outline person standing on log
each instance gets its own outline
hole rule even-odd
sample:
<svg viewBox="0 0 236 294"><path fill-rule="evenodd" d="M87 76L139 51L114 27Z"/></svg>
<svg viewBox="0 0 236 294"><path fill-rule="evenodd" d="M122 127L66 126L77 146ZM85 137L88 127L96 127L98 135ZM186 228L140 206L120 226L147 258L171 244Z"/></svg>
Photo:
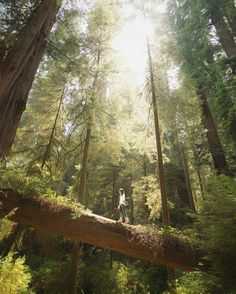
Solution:
<svg viewBox="0 0 236 294"><path fill-rule="evenodd" d="M120 217L119 222L125 223L125 208L126 204L125 199L125 193L123 188L120 188L119 191L119 202L118 209L120 213Z"/></svg>

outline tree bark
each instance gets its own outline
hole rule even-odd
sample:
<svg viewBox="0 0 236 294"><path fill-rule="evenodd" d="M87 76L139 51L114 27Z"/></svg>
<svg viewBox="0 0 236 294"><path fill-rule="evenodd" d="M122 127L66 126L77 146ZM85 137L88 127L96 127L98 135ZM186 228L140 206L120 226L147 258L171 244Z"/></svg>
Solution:
<svg viewBox="0 0 236 294"><path fill-rule="evenodd" d="M161 196L162 210L162 221L164 226L170 226L170 221L168 204L167 197L165 182L164 168L163 163L162 152L161 139L159 123L159 120L157 108L157 103L156 99L157 99L155 86L154 75L152 58L149 41L147 37L147 45L149 64L150 79L151 85L152 99L153 107L154 119L155 131L156 143L158 162L159 179L160 185ZM174 267L171 266L167 266L168 278L169 281L172 286L173 284L173 280L175 276L175 271Z"/></svg>
<svg viewBox="0 0 236 294"><path fill-rule="evenodd" d="M156 144L158 160L158 165L159 177L161 194L162 210L162 214L163 222L164 226L170 226L170 220L168 206L166 190L165 184L165 180L163 162L162 153L161 140L159 124L159 120L157 108L155 83L154 78L153 65L150 47L149 41L147 38L147 45L149 64L149 70L151 86L152 98L153 107L154 119L155 130Z"/></svg>
<svg viewBox="0 0 236 294"><path fill-rule="evenodd" d="M206 269L199 263L203 253L191 243L178 237L165 233L154 232L147 229L119 223L115 221L90 213L81 213L81 216L73 217L75 210L69 206L36 198L23 197L19 192L9 190L0 192L0 217L7 217L9 220L17 222L23 225L32 227L36 229L51 233L57 233L69 238L102 247L106 249L123 253L129 256L156 263L188 271L199 270Z"/></svg>
<svg viewBox="0 0 236 294"><path fill-rule="evenodd" d="M82 166L80 174L80 178L79 183L80 183L79 188L79 200L83 205L85 202L85 189L87 168L88 154L90 142L91 134L91 123L89 122L86 133L84 149L83 148L83 153Z"/></svg>
<svg viewBox="0 0 236 294"><path fill-rule="evenodd" d="M82 165L79 183L80 181L79 190L79 199L80 203L84 204L85 202L85 194L86 178L87 168L88 154L91 135L91 126L89 121L89 125L87 127L85 142L83 153ZM69 279L69 285L70 285L68 294L76 294L76 290L77 276L78 269L77 267L79 259L79 254L80 246L77 241L73 241L73 247L71 259L71 273Z"/></svg>
<svg viewBox="0 0 236 294"><path fill-rule="evenodd" d="M43 169L48 158L50 154L52 144L54 136L54 135L56 128L59 115L61 108L62 102L64 97L65 87L66 84L64 84L60 98L56 114L55 118L51 132L49 140L47 145L46 150L44 154L41 166L41 169Z"/></svg>
<svg viewBox="0 0 236 294"><path fill-rule="evenodd" d="M204 199L204 193L202 179L200 172L200 168L198 167L196 167L196 170L199 182L200 189L201 191L202 199Z"/></svg>
<svg viewBox="0 0 236 294"><path fill-rule="evenodd" d="M112 171L112 177L113 175L112 182L112 211L114 211L116 209L117 205L115 190L116 185L116 181L117 173L116 175L116 170L115 167Z"/></svg>
<svg viewBox="0 0 236 294"><path fill-rule="evenodd" d="M184 148L183 143L179 142L181 158L182 162L183 168L185 179L186 186L188 193L189 207L194 211L195 211L195 207L194 200L192 192L191 184L189 175L189 171L187 161L185 152Z"/></svg>
<svg viewBox="0 0 236 294"><path fill-rule="evenodd" d="M145 152L143 155L143 173L146 178L147 175L147 156Z"/></svg>
<svg viewBox="0 0 236 294"><path fill-rule="evenodd" d="M71 258L71 262L70 277L68 283L68 294L73 294L77 293L76 290L77 273L77 269L79 257L80 247L80 242L78 241L74 241L73 244L72 254Z"/></svg>
<svg viewBox="0 0 236 294"><path fill-rule="evenodd" d="M217 130L214 120L212 116L205 92L202 86L199 84L198 86L197 93L199 97L201 102L202 114L202 119L204 128L207 130L207 136L209 148L211 154L213 159L214 165L215 168L218 174L224 174L229 175L230 173L225 156L224 152Z"/></svg>
<svg viewBox="0 0 236 294"><path fill-rule="evenodd" d="M219 5L215 5L214 7L215 9L210 11L210 16L212 20L212 22L216 29L217 33L219 37L219 40L227 56L230 60L229 61L230 66L233 72L236 73L236 45L233 34L230 31L228 27L218 6Z"/></svg>
<svg viewBox="0 0 236 294"><path fill-rule="evenodd" d="M43 1L33 14L21 35L14 46L5 59L0 65L0 157L6 156L9 152L14 139L19 122L22 114L25 109L27 98L35 76L37 69L42 58L43 53L46 46L48 37L56 17L59 7L57 0L43 0Z"/></svg>

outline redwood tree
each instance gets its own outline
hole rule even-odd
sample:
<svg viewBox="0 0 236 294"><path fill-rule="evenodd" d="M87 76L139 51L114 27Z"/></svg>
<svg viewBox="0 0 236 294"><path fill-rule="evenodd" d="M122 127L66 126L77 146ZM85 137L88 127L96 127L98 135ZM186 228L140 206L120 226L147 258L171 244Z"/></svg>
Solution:
<svg viewBox="0 0 236 294"><path fill-rule="evenodd" d="M18 39L3 61L0 65L0 157L6 156L9 152L12 145L21 116L25 109L28 96L30 90L36 73L44 52L50 32L54 23L56 15L60 6L58 0L43 0L32 15Z"/></svg>

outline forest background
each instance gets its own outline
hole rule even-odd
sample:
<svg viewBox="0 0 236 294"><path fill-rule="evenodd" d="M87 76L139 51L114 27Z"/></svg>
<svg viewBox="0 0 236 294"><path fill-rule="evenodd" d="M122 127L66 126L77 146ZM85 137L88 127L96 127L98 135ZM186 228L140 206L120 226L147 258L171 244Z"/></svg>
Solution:
<svg viewBox="0 0 236 294"><path fill-rule="evenodd" d="M170 233L195 242L206 254L204 262L208 264L208 273L175 271L176 285L168 283L168 271L165 267L143 262L81 242L74 242L58 235L53 235L12 223L6 217L1 220L1 234L0 289L5 293L169 293L236 293L236 231L235 226L236 204L235 160L236 148L236 107L235 84L236 62L236 9L234 0L218 0L120 1L105 0L57 1L19 0L11 1L1 0L0 41L0 120L1 190L11 189L23 192L31 191L43 198L64 203L77 203L97 214L117 220L118 192L120 186L124 188L128 203L127 214L132 225L144 226L149 230L166 230ZM160 162L156 144L157 135L155 109L156 100L158 113L168 211L171 226L163 226L163 192L161 188ZM26 33L29 27L38 31L33 40ZM12 73L17 64L16 73L22 66L22 72L16 79ZM41 8L41 18L35 16Z"/></svg>

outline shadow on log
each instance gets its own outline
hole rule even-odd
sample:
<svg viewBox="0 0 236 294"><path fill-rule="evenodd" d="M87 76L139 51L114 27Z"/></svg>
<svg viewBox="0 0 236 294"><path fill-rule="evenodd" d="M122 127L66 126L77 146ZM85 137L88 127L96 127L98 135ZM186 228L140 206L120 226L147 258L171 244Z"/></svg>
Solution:
<svg viewBox="0 0 236 294"><path fill-rule="evenodd" d="M138 259L171 267L178 268L186 271L205 270L199 263L202 253L189 242L178 237L165 233L160 233L156 230L151 230L137 226L117 223L116 221L109 219L90 213L82 213L77 218L75 215L75 210L69 206L46 200L24 197L20 193L9 190L0 192L0 217L7 217L9 220L47 232L60 234L68 238L99 246L109 250L116 251Z"/></svg>

